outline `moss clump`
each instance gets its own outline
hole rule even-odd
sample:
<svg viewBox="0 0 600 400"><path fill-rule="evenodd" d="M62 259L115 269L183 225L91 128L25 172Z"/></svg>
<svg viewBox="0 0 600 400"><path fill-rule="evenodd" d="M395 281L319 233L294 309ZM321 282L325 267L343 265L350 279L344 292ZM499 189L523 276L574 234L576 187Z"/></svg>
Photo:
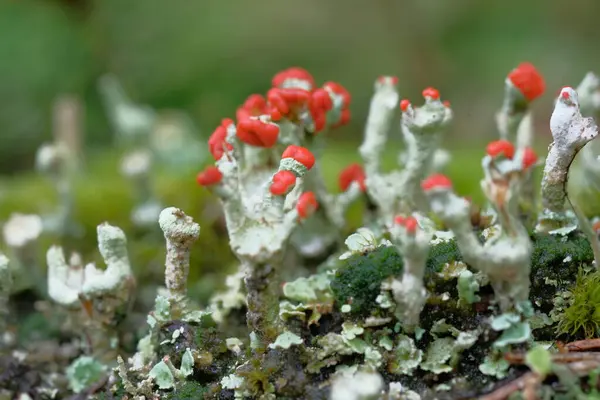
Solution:
<svg viewBox="0 0 600 400"><path fill-rule="evenodd" d="M336 300L340 304L345 304L351 301L352 307L352 312L356 314L367 314L373 305L380 291L381 282L388 277L394 275L400 275L403 270L403 259L394 246L382 246L365 254L360 254L354 255L348 259L344 267L338 269L335 276L331 282L331 287Z"/></svg>
<svg viewBox="0 0 600 400"><path fill-rule="evenodd" d="M434 246L430 247L426 266L427 272L440 272L445 264L454 262L463 261L457 242L453 239L452 240L439 243Z"/></svg>
<svg viewBox="0 0 600 400"><path fill-rule="evenodd" d="M530 299L533 303L538 304L542 312L550 312L553 306L552 301L553 296L548 294L566 290L572 286L581 266L591 264L594 259L592 250L586 238L577 233L564 237L556 235L532 234L533 245L531 273L531 290Z"/></svg>
<svg viewBox="0 0 600 400"><path fill-rule="evenodd" d="M388 277L401 275L403 268L403 258L394 246L382 246L367 253L351 256L338 270L331 283L331 287L338 304L344 304L352 300L352 312L359 315L363 315L368 313L380 291L381 282ZM442 242L430 248L426 268L428 274L440 271L445 264L463 260L455 240Z"/></svg>
<svg viewBox="0 0 600 400"><path fill-rule="evenodd" d="M199 383L192 381L186 381L183 385L176 390L176 391L165 394L163 398L166 400L192 400L203 399L208 392L208 389Z"/></svg>
<svg viewBox="0 0 600 400"><path fill-rule="evenodd" d="M600 272L596 271L586 274L580 269L574 286L569 290L571 302L570 306L566 308L559 321L557 328L557 333L573 336L583 334L587 338L596 337L600 329Z"/></svg>

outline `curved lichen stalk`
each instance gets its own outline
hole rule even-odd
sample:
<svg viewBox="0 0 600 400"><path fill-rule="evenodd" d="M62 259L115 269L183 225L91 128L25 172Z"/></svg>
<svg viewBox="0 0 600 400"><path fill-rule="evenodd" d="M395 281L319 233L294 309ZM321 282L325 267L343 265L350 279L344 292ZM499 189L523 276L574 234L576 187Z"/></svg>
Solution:
<svg viewBox="0 0 600 400"><path fill-rule="evenodd" d="M532 145L528 132L519 132L519 128L525 118L530 112L530 103L543 94L545 90L545 83L543 78L533 65L525 62L518 66L509 73L505 81L505 92L503 104L501 109L496 115L496 120L501 139L509 141L513 143L517 143L519 148L527 147Z"/></svg>
<svg viewBox="0 0 600 400"><path fill-rule="evenodd" d="M549 232L575 223L569 216L565 202L567 198L567 181L570 167L578 152L589 142L598 136L598 128L593 119L583 117L580 111L577 92L569 87L565 87L560 91L550 122L550 127L553 138L546 161L542 181L542 200L543 210L539 215L536 230L540 232Z"/></svg>
<svg viewBox="0 0 600 400"><path fill-rule="evenodd" d="M521 184L527 172L535 163L538 157L528 148L515 152L514 147L507 140L490 143L487 150L488 154L483 160L485 176L481 183L484 194L493 205L498 216L499 226L492 228L500 231L490 236L484 245L480 242L470 223L470 206L467 200L453 194L450 180L443 175L434 175L425 180L422 185L432 210L454 234L464 260L470 265L486 274L489 278L502 311L511 310L517 303L528 300L530 283L529 276L531 261L532 244L527 230L520 220L518 214L518 201Z"/></svg>
<svg viewBox="0 0 600 400"><path fill-rule="evenodd" d="M98 247L107 268L103 270L96 268L94 264L88 264L84 267L76 261L67 263L62 248L53 245L47 252L48 276L48 294L52 300L70 310L75 324L82 327L94 354L100 359L112 362L118 347L118 336L115 329L124 314L128 311L135 289L135 283L128 257L126 236L121 229L105 223L97 227Z"/></svg>

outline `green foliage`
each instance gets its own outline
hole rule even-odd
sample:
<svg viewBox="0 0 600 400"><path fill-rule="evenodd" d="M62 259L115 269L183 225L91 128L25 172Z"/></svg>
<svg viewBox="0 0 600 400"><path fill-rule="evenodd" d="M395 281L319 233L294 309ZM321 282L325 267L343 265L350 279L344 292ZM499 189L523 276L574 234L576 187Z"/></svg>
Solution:
<svg viewBox="0 0 600 400"><path fill-rule="evenodd" d="M380 246L376 250L363 254L354 255L348 259L344 267L338 270L331 283L331 287L337 302L341 304L344 304L351 300L352 304L352 312L358 314L365 314L369 311L380 291L381 282L388 277L394 275L400 275L403 270L403 262L402 258L395 247L391 246Z"/></svg>
<svg viewBox="0 0 600 400"><path fill-rule="evenodd" d="M560 317L559 323L557 327L557 332L561 334L567 334L573 336L583 333L586 338L596 337L600 329L600 271L595 271L587 274L580 270L578 274L575 284L570 290L571 298L571 304Z"/></svg>

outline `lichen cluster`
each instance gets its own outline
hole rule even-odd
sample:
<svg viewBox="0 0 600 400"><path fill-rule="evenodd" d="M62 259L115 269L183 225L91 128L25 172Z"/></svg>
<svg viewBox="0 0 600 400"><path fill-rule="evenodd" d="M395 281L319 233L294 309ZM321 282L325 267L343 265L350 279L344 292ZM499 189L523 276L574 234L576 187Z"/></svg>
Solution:
<svg viewBox="0 0 600 400"><path fill-rule="evenodd" d="M32 356L33 345L25 346L10 328L1 340L0 394L23 398L63 398L72 392L81 398L186 399L416 399L503 398L520 390L525 398L580 398L597 395L600 357L592 352L569 354L557 342L597 337L600 326L600 276L596 268L600 256L595 227L566 191L569 168L577 153L599 133L591 116L597 87L588 82L582 89L563 88L558 94L550 123L554 141L544 161L533 150L532 102L544 93L546 83L533 65L524 62L508 74L505 83L505 99L496 117L500 137L482 150L482 190L488 202L481 212L455 191L451 180L441 173L450 156L440 146L446 128L456 116L434 87L423 90L424 103L420 107L399 96L397 77L378 77L359 153L365 165L353 164L340 172L340 193L330 192L321 175L321 149L326 131L349 122L351 96L342 85L330 81L318 87L309 72L295 67L276 74L266 95L252 94L236 112L236 120L224 119L207 143L215 162L197 175L197 183L215 193L222 205L231 249L239 261L239 270L227 278L225 290L215 292L207 307L199 307L188 291L191 248L202 244L201 226L176 206L136 218L148 203L154 211L158 205L148 191L149 164L133 152L125 163L144 195L131 216L141 228L151 220L163 231L165 241L164 286L157 291L152 311L131 308L137 291L125 233L107 222L98 226L98 249L107 268L85 263L76 252L67 258L61 246L48 249L47 285L40 288L55 305L38 310L59 337L58 351L51 363ZM14 273L30 268L22 249L35 244L36 235L25 235L16 227L9 235L18 263L0 255L0 326L15 324L7 311L14 310ZM154 117L117 96L112 101L112 116L117 128L135 142ZM402 115L399 130L406 144L398 169L383 173L380 163L397 111ZM371 207L364 226L347 236L345 212L354 201L368 201ZM538 215L532 173L542 163L544 167L541 191L542 206ZM60 227L71 226L71 213L63 212ZM110 95L120 94L110 79L104 82ZM51 325L60 317L67 321L62 327Z"/></svg>

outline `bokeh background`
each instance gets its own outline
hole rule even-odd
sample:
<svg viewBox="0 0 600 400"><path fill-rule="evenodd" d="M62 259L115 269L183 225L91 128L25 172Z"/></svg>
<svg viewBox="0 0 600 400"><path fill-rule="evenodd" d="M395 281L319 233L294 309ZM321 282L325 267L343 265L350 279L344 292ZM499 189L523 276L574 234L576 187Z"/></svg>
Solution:
<svg viewBox="0 0 600 400"><path fill-rule="evenodd" d="M400 78L401 95L416 99L424 86L436 86L445 98L451 101L456 113L451 142L495 137L492 114L501 102L504 75L522 60L532 61L548 80L548 94L536 103L540 135L547 133L546 121L554 91L566 84L577 84L586 71L600 66L600 2L593 0L511 0L493 1L467 0L305 0L296 2L277 0L1 0L0 13L0 167L4 174L30 167L35 148L51 137L53 100L62 93L80 95L85 104L85 144L92 148L110 147L112 135L97 93L97 78L107 72L114 72L134 99L157 108L175 108L187 111L204 134L210 132L222 117L233 115L235 108L251 92L263 92L275 72L295 64L312 71L318 81L335 80L347 86L353 95L353 124L333 134L335 140L359 140L375 76L392 73Z"/></svg>
<svg viewBox="0 0 600 400"><path fill-rule="evenodd" d="M0 221L13 212L40 212L40 201L50 208L55 195L50 184L32 171L37 146L53 139L53 106L59 96L71 95L81 101L85 170L77 185L77 214L86 229L85 239L71 244L93 254L95 225L107 219L132 230L127 218L133 200L126 183L118 174L118 151L98 90L98 78L108 72L116 75L133 101L161 110L179 109L189 115L199 137L207 137L223 117L231 117L249 93L266 91L275 72L291 66L303 66L313 73L317 81L335 80L346 86L353 95L351 124L329 134L331 183L344 164L359 159L355 149L360 141L374 79L381 74L398 75L401 95L419 102L421 89L430 85L439 89L444 99L450 100L456 116L443 145L457 153L450 172L464 192L475 187L480 174L478 163L484 143L497 137L493 116L502 101L504 79L508 71L524 60L534 63L547 79L547 93L534 104L538 148L544 149L549 142L548 120L555 92L564 85L577 85L588 70L600 70L599 0L251 0L0 0L0 177ZM201 220L207 195L193 184L193 171L157 174L156 187L163 203L177 205ZM216 251L198 253L199 264L217 265ZM224 242L203 231L203 243L214 248ZM203 166L200 156L196 170Z"/></svg>

